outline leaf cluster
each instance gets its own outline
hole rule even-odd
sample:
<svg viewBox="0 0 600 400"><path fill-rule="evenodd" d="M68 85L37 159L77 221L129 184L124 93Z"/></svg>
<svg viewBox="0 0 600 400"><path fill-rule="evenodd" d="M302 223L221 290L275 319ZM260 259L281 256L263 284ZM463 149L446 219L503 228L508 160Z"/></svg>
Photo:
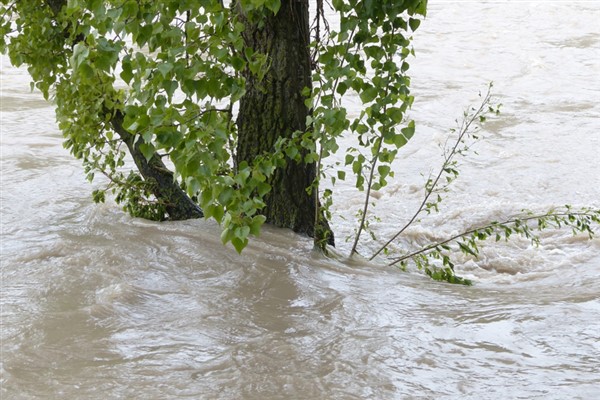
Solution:
<svg viewBox="0 0 600 400"><path fill-rule="evenodd" d="M583 234L591 238L595 236L594 226L600 224L600 210L589 208L574 209L567 205L562 208L553 209L546 212L536 213L526 210L519 214L502 221L494 221L472 228L443 240L431 243L393 258L389 265L398 265L404 270L411 263L435 280L469 285L473 282L455 275L456 255L461 253L476 260L480 253L480 243L490 240L498 241L503 240L507 241L513 236L520 236L528 239L537 247L540 243L540 232L547 229L558 229L569 227L574 235ZM480 94L481 102L478 107L471 107L464 113L463 118L457 129L452 130L443 149L444 159L439 171L425 182L425 195L419 207L406 224L371 256L371 260L382 252L388 255L388 246L405 232L410 226L419 221L418 217L424 213L439 212L439 205L443 199L442 194L446 193L450 184L456 180L460 174L457 156L466 156L471 150L473 144L480 140L479 128L488 118L499 114L501 105L492 104L491 90L492 86L491 82L486 93Z"/></svg>
<svg viewBox="0 0 600 400"><path fill-rule="evenodd" d="M216 0L195 0L158 2L143 0L70 0L44 1L25 0L10 2L3 1L0 10L2 17L0 51L9 53L14 66L26 65L33 80L32 85L56 103L57 120L65 138L64 145L76 157L82 160L89 181L100 175L107 178L105 187L94 192L95 201L103 201L107 191L113 192L117 202L133 215L157 220L169 219L163 200L156 197L155 183L134 171L145 161L129 156L139 150L148 164L159 159L174 171L174 177L202 207L207 218L212 217L224 226L223 240L232 242L238 251L247 243L248 235L257 235L264 218L256 214L264 205L262 198L271 189L265 181L279 164L282 155L276 152L260 157L251 165L234 165L233 160L237 137L233 107L245 93L245 81L241 72L249 70L260 78L268 67L267 54L257 54L244 44L242 33L244 28L233 9ZM242 13L276 12L281 4L278 0L239 1Z"/></svg>
<svg viewBox="0 0 600 400"><path fill-rule="evenodd" d="M352 136L358 145L345 149L344 165L335 164L331 183L347 179L347 170L352 171L355 187L361 191L365 191L365 205L360 214L359 223L352 252L356 251L362 230L368 225L367 217L370 192L385 187L394 173L391 165L402 147L413 137L415 130L414 121L406 121L406 114L414 100L409 91L410 79L407 73L409 67L408 56L415 53L410 44L411 34L420 24L420 17L425 16L427 1L344 1L338 0L331 3L340 18L339 29L329 31L314 43L317 59L316 71L313 77L314 88L307 102L313 110L307 124L312 127L314 140L319 144L318 163L339 150L339 140L341 136ZM342 99L356 96L363 105L361 113L355 117L348 114Z"/></svg>
<svg viewBox="0 0 600 400"><path fill-rule="evenodd" d="M170 218L153 182L134 171L145 162L130 156L139 151L148 164L159 160L174 171L174 178L198 203L207 218L213 218L223 226L223 242L232 242L238 252L247 244L249 235L257 235L264 218L260 216L264 196L270 192L269 177L289 159L317 162L322 171L322 161L338 150L339 137L346 134L356 135L359 145L349 150L334 179L346 179L345 167L350 165L359 189L368 191L383 187L394 174L390 166L398 151L414 134L414 122L405 123L405 114L414 99L410 96L407 58L412 52L409 35L420 23L419 16L424 16L427 2L420 0L390 1L352 0L331 2L341 21L339 29L315 38L312 44L316 55L313 88L307 88L303 94L310 109L307 132L297 132L292 139L278 142L272 152L259 156L252 164L234 165L237 134L235 122L236 104L244 94L247 76L260 81L270 65L269 54L263 54L246 45L244 38L245 22L258 23L281 10L281 0L237 0L228 5L219 0L152 1L146 0L22 0L2 3L0 10L2 17L0 51L9 53L14 65L27 65L35 87L57 104L57 119L65 138L64 146L81 160L90 182L100 175L106 178L105 188L95 191L94 199L101 201L109 190L131 215L161 220ZM365 108L359 117L349 117L341 100L353 93L359 97ZM321 204L325 205L325 217L333 199L330 191L323 191ZM321 175L308 190L318 192Z"/></svg>

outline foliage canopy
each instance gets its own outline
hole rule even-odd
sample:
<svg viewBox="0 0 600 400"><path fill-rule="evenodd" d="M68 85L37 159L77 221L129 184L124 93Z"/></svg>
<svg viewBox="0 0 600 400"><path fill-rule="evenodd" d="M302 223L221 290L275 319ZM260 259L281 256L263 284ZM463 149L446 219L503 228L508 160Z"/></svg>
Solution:
<svg viewBox="0 0 600 400"><path fill-rule="evenodd" d="M310 46L312 52L313 86L302 93L311 112L305 132L296 132L293 138L279 140L270 152L257 156L251 165L233 163L238 134L235 122L237 105L245 93L247 72L261 81L270 65L269 54L259 53L244 39L245 19L258 23L279 11L281 0L241 0L226 4L219 0L153 1L124 0L102 1L94 0L2 1L1 52L9 52L13 65L27 65L35 87L56 103L57 120L65 138L64 146L82 161L90 182L100 173L109 179L106 186L93 192L95 201L104 201L107 190L133 215L157 220L178 218L169 211L169 198L156 194L156 182L144 176L135 152L143 154L146 164L164 160L160 167L169 168L190 197L196 201L204 214L223 226L223 242L231 241L239 252L245 245L249 235L257 235L264 219L260 214L264 197L270 190L269 177L291 159L317 164L339 149L338 140L343 133L357 135L359 146L349 150L344 161L352 167L359 190L379 189L393 173L390 166L399 149L414 135L414 122L405 122L405 114L414 99L410 96L407 58L411 52L409 34L417 28L426 11L426 1L333 0L331 6L340 19L339 29L329 29L322 1L317 1ZM340 99L354 91L365 106L359 117L350 118ZM331 205L331 191L322 191L322 205ZM310 190L319 190L320 173ZM333 176L346 179L342 168ZM131 154L138 169L128 161Z"/></svg>

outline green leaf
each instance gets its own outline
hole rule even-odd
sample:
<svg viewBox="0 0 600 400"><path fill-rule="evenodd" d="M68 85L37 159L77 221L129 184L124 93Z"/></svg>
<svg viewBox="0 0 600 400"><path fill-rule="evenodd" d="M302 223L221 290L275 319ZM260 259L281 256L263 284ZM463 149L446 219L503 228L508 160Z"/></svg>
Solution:
<svg viewBox="0 0 600 400"><path fill-rule="evenodd" d="M94 190L92 194L93 198L93 201L96 203L104 203L105 201L105 191L103 190Z"/></svg>
<svg viewBox="0 0 600 400"><path fill-rule="evenodd" d="M421 21L418 19L413 18L409 18L409 25L412 31L416 31L420 25Z"/></svg>
<svg viewBox="0 0 600 400"><path fill-rule="evenodd" d="M250 233L250 227L248 226L240 226L242 227L237 227L235 230L234 236L241 239L246 239L247 237Z"/></svg>
<svg viewBox="0 0 600 400"><path fill-rule="evenodd" d="M391 107L386 110L387 117L388 116L395 124L399 124L403 120L404 114L401 108L395 107Z"/></svg>
<svg viewBox="0 0 600 400"><path fill-rule="evenodd" d="M94 75L94 70L87 62L83 62L79 67L79 72L80 76L82 76L87 79L91 79Z"/></svg>
<svg viewBox="0 0 600 400"><path fill-rule="evenodd" d="M266 0L264 4L266 8L272 11L274 13L272 14L277 14L281 6L281 0Z"/></svg>
<svg viewBox="0 0 600 400"><path fill-rule="evenodd" d="M233 187L229 186L227 187L226 187L219 193L218 198L219 202L224 206L228 205L232 198L234 193L234 191Z"/></svg>
<svg viewBox="0 0 600 400"><path fill-rule="evenodd" d="M379 165L378 168L379 175L383 178L387 177L390 173L391 169L390 170L390 166L386 165Z"/></svg>
<svg viewBox="0 0 600 400"><path fill-rule="evenodd" d="M139 148L143 155L146 159L146 161L150 161L150 160L153 156L154 155L156 150L153 144L149 143L141 143L140 145L139 143Z"/></svg>
<svg viewBox="0 0 600 400"><path fill-rule="evenodd" d="M78 42L74 47L73 50L73 54L71 58L71 62L74 69L78 69L82 62L88 58L89 54L89 50L87 46L82 42Z"/></svg>
<svg viewBox="0 0 600 400"><path fill-rule="evenodd" d="M252 222L249 224L250 230L250 234L257 237L260 235L260 231L261 227L264 223L266 221L266 217L263 215L257 215L252 218Z"/></svg>
<svg viewBox="0 0 600 400"><path fill-rule="evenodd" d="M204 217L207 219L212 217L213 219L219 223L221 223L224 215L224 208L221 206L217 204L212 203L207 205L204 208Z"/></svg>
<svg viewBox="0 0 600 400"><path fill-rule="evenodd" d="M268 193L271 191L271 185L265 182L261 182L257 185L257 189L259 196L263 197Z"/></svg>
<svg viewBox="0 0 600 400"><path fill-rule="evenodd" d="M464 253L477 257L477 254L467 245L463 243L459 242L458 244L460 248Z"/></svg>
<svg viewBox="0 0 600 400"><path fill-rule="evenodd" d="M352 167L353 173L358 174L359 174L362 169L362 162L359 160L357 160L352 163Z"/></svg>
<svg viewBox="0 0 600 400"><path fill-rule="evenodd" d="M175 91L178 87L179 85L177 81L165 81L164 84L165 91L166 91L169 98L170 99L171 99Z"/></svg>
<svg viewBox="0 0 600 400"><path fill-rule="evenodd" d="M407 140L410 140L413 136L415 132L415 123L414 121L410 121L406 127L402 129L401 130L402 134L406 137Z"/></svg>
<svg viewBox="0 0 600 400"><path fill-rule="evenodd" d="M336 92L341 96L343 96L346 92L348 88L348 85L344 82L339 82L337 87Z"/></svg>
<svg viewBox="0 0 600 400"><path fill-rule="evenodd" d="M244 69L246 65L246 62L240 57L236 56L231 59L231 63L233 67L236 71L240 71Z"/></svg>
<svg viewBox="0 0 600 400"><path fill-rule="evenodd" d="M372 86L368 88L361 92L360 97L360 98L363 103L367 103L370 102L376 98L378 94L378 88Z"/></svg>
<svg viewBox="0 0 600 400"><path fill-rule="evenodd" d="M225 244L234 238L234 231L228 227L224 229L221 234L221 240L223 244Z"/></svg>
<svg viewBox="0 0 600 400"><path fill-rule="evenodd" d="M344 165L348 165L352 163L354 161L355 157L354 155L350 154L346 154L345 158L345 162Z"/></svg>
<svg viewBox="0 0 600 400"><path fill-rule="evenodd" d="M158 71L162 73L163 78L166 78L167 74L173 69L173 64L169 63L162 63L157 66Z"/></svg>
<svg viewBox="0 0 600 400"><path fill-rule="evenodd" d="M362 123L358 123L355 128L355 131L361 135L366 133L369 132L369 128L364 124Z"/></svg>
<svg viewBox="0 0 600 400"><path fill-rule="evenodd" d="M232 239L231 237L231 242L238 254L241 254L242 250L246 247L248 243L248 239L241 239L237 237L233 237Z"/></svg>
<svg viewBox="0 0 600 400"><path fill-rule="evenodd" d="M200 191L200 183L197 179L193 177L189 177L186 181L186 186L188 194L193 195Z"/></svg>
<svg viewBox="0 0 600 400"><path fill-rule="evenodd" d="M122 59L121 65L122 71L120 75L120 76L123 80L124 81L129 84L134 75L133 72L131 58L128 54Z"/></svg>
<svg viewBox="0 0 600 400"><path fill-rule="evenodd" d="M398 148L400 148L407 144L408 141L407 141L406 137L402 134L395 134L393 138L394 145Z"/></svg>

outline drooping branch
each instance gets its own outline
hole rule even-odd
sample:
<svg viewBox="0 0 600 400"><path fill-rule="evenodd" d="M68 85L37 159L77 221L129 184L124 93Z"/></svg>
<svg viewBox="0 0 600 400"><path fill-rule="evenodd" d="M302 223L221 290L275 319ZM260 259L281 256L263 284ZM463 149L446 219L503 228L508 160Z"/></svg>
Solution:
<svg viewBox="0 0 600 400"><path fill-rule="evenodd" d="M104 115L110 115L110 126L116 132L126 145L128 150L136 165L140 174L148 184L153 195L165 208L167 215L162 217L172 220L181 220L195 218L199 218L203 216L202 210L196 205L178 183L173 174L162 161L160 155L155 151L149 157L142 152L140 147L144 142L140 137L129 132L123 126L124 115L122 111L104 106L102 111ZM66 0L46 0L47 4L50 8L55 19L57 19L63 7L67 4ZM73 25L67 25L65 29L65 38L69 37L69 31ZM77 36L75 40L77 42L84 40L83 36ZM72 46L78 43L68 43Z"/></svg>
<svg viewBox="0 0 600 400"><path fill-rule="evenodd" d="M164 204L170 220L182 220L203 217L202 211L189 197L174 178L173 172L168 169L162 161L160 156L156 152L147 160L140 148L143 140L133 135L123 128L123 115L117 110L111 120L111 125L114 131L119 135L126 145L141 175L145 180L150 182L154 196Z"/></svg>

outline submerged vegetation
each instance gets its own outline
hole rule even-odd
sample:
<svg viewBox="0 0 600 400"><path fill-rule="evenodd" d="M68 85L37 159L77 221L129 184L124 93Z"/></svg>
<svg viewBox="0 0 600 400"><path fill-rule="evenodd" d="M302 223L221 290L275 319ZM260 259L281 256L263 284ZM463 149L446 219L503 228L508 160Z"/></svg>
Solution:
<svg viewBox="0 0 600 400"><path fill-rule="evenodd" d="M437 173L426 180L423 199L411 218L389 239L376 250L368 259L372 260L382 253L388 256L387 263L390 267L396 265L405 270L411 264L435 280L471 285L471 281L455 274L456 255L462 254L476 260L480 255L479 243L487 241L508 241L513 235L527 238L535 247L539 246L541 240L538 234L547 229L571 229L573 235L584 235L591 239L595 236L594 225L600 225L600 209L588 208L575 209L568 205L544 211L525 210L500 221L491 221L470 228L464 231L411 250L405 250L403 255L391 254L388 246L399 239L406 230L418 222L421 215L440 211L440 204L450 185L460 176L460 166L457 158L467 156L473 145L483 139L480 132L483 125L490 116L499 116L501 104L493 104L491 90L494 84L490 83L485 93L479 95L481 101L478 107L472 107L465 111L463 118L456 129L452 129L443 148L443 162ZM372 201L368 191L365 197L365 205ZM363 217L360 224L365 224Z"/></svg>
<svg viewBox="0 0 600 400"><path fill-rule="evenodd" d="M222 228L222 240L241 252L252 236L258 236L263 223L271 223L314 237L315 246L324 250L335 241L330 223L336 182L347 180L364 195L350 254L358 253L364 233L378 222L369 209L375 201L371 195L397 176L393 163L415 133L415 123L407 116L414 99L410 92L409 59L412 54L411 35L418 29L427 9L427 0L331 0L315 0L313 19L309 17L309 1L259 0L196 0L155 2L144 0L1 0L0 4L0 52L8 53L14 66L26 65L33 80L32 86L56 104L57 121L65 139L64 145L82 164L90 182L102 175L102 186L93 192L94 201L103 202L109 193L133 216L157 220L178 220L201 217L214 219ZM513 235L522 235L537 245L541 229L569 227L576 234L594 235L594 225L600 224L600 210L565 207L539 212L525 212L502 221L492 221L422 247L393 253L389 248L426 213L437 212L449 185L459 176L458 157L466 155L480 134L478 128L488 117L500 113L487 88L478 107L467 110L458 128L450 133L440 170L426 181L421 205L396 234L382 242L369 259L385 254L389 264L405 268L412 263L434 279L455 283L471 284L454 273L455 255L462 253L477 258L481 240L507 240ZM358 116L350 116L343 101L349 96L356 96L363 105ZM355 145L342 149L344 162L333 165L327 161L340 150L340 139L351 137ZM334 28L325 17L326 6L340 19ZM325 188L324 181L331 180L333 188Z"/></svg>

